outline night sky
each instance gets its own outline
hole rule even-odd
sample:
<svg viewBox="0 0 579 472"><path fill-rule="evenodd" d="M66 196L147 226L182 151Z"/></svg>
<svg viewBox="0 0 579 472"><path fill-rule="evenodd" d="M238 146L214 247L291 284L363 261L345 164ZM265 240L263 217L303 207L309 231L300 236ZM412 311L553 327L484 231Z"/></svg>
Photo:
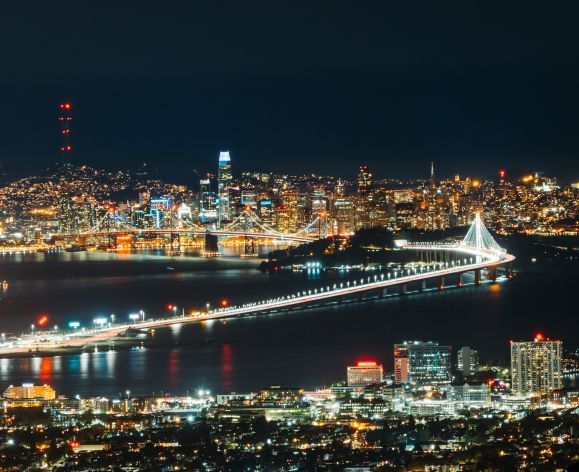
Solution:
<svg viewBox="0 0 579 472"><path fill-rule="evenodd" d="M10 167L40 168L58 159L58 102L69 99L75 107L72 137L76 161L125 167L148 161L175 175L189 175L193 169L212 170L220 150L230 149L235 168L295 173L318 172L351 177L360 163L372 166L379 177L426 176L431 159L436 161L438 175L465 174L491 175L500 167L515 170L542 170L569 180L579 180L579 2L446 2L428 1L232 2L191 0L180 2L38 2L39 8L28 2L5 2L0 13L0 160Z"/></svg>

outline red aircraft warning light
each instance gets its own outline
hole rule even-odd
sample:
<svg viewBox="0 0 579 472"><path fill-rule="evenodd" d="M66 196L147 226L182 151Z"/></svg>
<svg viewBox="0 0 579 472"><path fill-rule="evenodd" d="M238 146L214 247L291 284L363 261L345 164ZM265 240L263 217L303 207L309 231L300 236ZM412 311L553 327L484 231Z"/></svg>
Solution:
<svg viewBox="0 0 579 472"><path fill-rule="evenodd" d="M42 315L38 318L37 322L39 326L45 326L47 323L49 319L47 315Z"/></svg>
<svg viewBox="0 0 579 472"><path fill-rule="evenodd" d="M71 114L72 106L70 102L64 102L59 105L60 110L60 114L58 119L61 123L61 137L62 141L60 149L61 153L68 154L72 151L72 147L70 143L70 123L72 119Z"/></svg>

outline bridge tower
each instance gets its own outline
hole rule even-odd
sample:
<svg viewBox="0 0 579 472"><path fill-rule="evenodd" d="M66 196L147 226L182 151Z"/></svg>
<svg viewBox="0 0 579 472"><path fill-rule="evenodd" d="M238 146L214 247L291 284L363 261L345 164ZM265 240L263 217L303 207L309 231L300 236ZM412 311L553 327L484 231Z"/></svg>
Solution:
<svg viewBox="0 0 579 472"><path fill-rule="evenodd" d="M502 252L504 251L494 239L482 221L480 215L477 211L473 222L461 244L464 246L472 247L478 250L492 250Z"/></svg>

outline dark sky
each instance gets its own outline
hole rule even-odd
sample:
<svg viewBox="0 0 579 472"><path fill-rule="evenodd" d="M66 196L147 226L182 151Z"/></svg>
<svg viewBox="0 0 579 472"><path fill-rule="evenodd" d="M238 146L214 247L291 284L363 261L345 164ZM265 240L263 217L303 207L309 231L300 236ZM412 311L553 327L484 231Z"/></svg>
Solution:
<svg viewBox="0 0 579 472"><path fill-rule="evenodd" d="M38 7L29 2L4 2L0 12L0 160L12 166L43 166L57 159L58 136L57 104L68 98L75 106L72 140L77 161L128 166L147 159L177 174L212 169L220 149L230 149L235 167L300 173L310 171L350 176L360 164L369 164L382 177L426 175L430 160L436 160L439 174L493 174L497 168L541 170L579 181L579 3L519 1L498 2L458 1L297 1L190 1L40 2Z"/></svg>

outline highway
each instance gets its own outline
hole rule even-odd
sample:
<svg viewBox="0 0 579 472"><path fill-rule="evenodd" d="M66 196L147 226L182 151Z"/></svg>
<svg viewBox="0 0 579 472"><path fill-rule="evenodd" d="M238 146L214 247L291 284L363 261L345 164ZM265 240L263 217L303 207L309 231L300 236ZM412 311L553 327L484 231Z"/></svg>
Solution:
<svg viewBox="0 0 579 472"><path fill-rule="evenodd" d="M426 270L408 269L399 274L380 274L354 281L341 282L325 287L310 289L272 299L212 310L204 314L180 316L145 320L132 323L116 324L100 328L62 332L47 332L28 335L0 344L0 356L27 352L87 345L92 343L105 341L129 329L144 330L170 325L253 315L266 312L286 310L301 306L323 304L332 300L373 291L377 291L404 284L414 283L430 279L454 275L510 263L516 258L508 253L495 250L473 248L463 245L415 244L406 246L402 249L418 251L445 251L457 253L464 257L455 264L433 263Z"/></svg>

